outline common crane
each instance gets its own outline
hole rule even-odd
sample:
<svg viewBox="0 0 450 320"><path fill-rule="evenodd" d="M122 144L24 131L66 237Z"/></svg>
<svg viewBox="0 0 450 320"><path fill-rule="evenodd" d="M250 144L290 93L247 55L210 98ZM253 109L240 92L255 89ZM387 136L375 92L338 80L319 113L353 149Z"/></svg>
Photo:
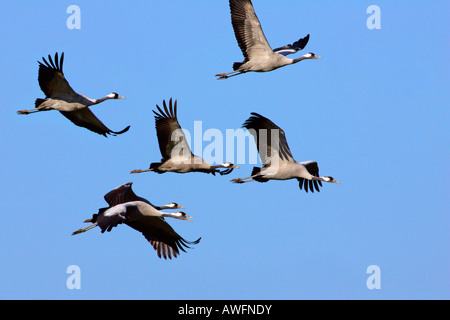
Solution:
<svg viewBox="0 0 450 320"><path fill-rule="evenodd" d="M258 167L254 167L250 176L245 178L237 178L230 181L236 183L244 183L252 181L262 182L266 182L270 180L281 180L298 179L300 189L304 188L307 193L309 188L314 193L314 188L320 193L319 185L322 188L322 181L327 182L341 184L333 178L329 176L319 177L319 170L317 162L313 161L296 162L293 157L288 145L284 131L270 120L257 113L251 113L251 117L244 122L243 127L248 129L254 138L261 160L263 164L262 168Z"/></svg>
<svg viewBox="0 0 450 320"><path fill-rule="evenodd" d="M169 108L164 99L163 102L164 111L158 105L156 106L159 112L153 111L155 115L155 123L160 150L162 157L161 162L151 163L149 169L144 170L138 169L132 171L129 173L138 173L152 171L161 174L167 172L183 173L194 172L200 172L224 175L231 173L237 166L229 162L216 165L209 164L200 157L193 154L190 149L185 136L177 118L177 100L172 104L172 97L169 101ZM218 170L224 168L227 170Z"/></svg>
<svg viewBox="0 0 450 320"><path fill-rule="evenodd" d="M309 34L305 37L300 39L292 44L277 48L272 50L264 34L259 20L255 13L251 0L229 0L232 24L237 42L244 56L244 62L234 62L232 72L216 74L219 79L224 79L251 71L256 72L266 72L274 70L284 66L296 63L306 59L321 59L321 57L310 52L298 58L294 59L287 58L286 56L303 49L309 41Z"/></svg>
<svg viewBox="0 0 450 320"><path fill-rule="evenodd" d="M58 60L58 53L55 53L55 62L49 54L48 56L49 62L43 57L43 63L38 61L39 65L38 80L40 87L46 96L46 99L38 98L35 101L35 108L28 110L19 110L17 114L28 114L42 111L57 110L77 126L83 127L106 137L108 133L114 135L125 133L131 127L129 126L122 130L117 132L111 130L102 123L92 112L89 107L110 99L126 99L114 92L99 99L92 99L85 96L74 91L69 84L64 75L63 70L64 52Z"/></svg>
<svg viewBox="0 0 450 320"><path fill-rule="evenodd" d="M165 221L164 217L169 217L182 220L190 220L192 217L183 212L167 213L161 211L156 208L146 199L136 196L131 189L131 183L127 183L111 191L105 195L105 199L110 206L106 208L102 208L89 219L84 221L93 223L88 227L76 230L72 235L83 233L99 225L102 233L111 231L116 226L123 223L142 233L156 251L159 258L169 259L176 258L180 252L179 250L186 252L184 248L191 248L190 245L198 244L201 238L194 241L188 241L183 238ZM163 209L183 208L175 203L164 206L158 208Z"/></svg>

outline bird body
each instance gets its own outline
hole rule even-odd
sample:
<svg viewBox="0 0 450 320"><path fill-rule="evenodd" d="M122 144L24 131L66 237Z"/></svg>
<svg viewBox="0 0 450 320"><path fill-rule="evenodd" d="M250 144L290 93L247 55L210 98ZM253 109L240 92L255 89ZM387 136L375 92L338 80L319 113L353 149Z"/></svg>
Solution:
<svg viewBox="0 0 450 320"><path fill-rule="evenodd" d="M232 72L217 74L218 79L224 79L244 73L249 72L267 72L308 59L320 59L320 57L311 52L293 60L285 56L297 52L305 47L309 40L309 34L305 37L291 44L278 48L272 50L265 36L258 18L255 12L251 0L229 0L232 24L237 42L244 56L244 62L234 62Z"/></svg>
<svg viewBox="0 0 450 320"><path fill-rule="evenodd" d="M261 167L254 167L251 176L244 178L237 178L230 181L236 183L244 183L252 181L265 182L272 180L283 180L298 179L301 190L304 187L307 193L309 188L314 193L314 189L320 191L319 186L322 186L322 181L329 182L340 183L329 176L320 177L318 165L316 161L310 161L298 162L294 159L287 143L286 135L283 130L270 120L256 113L251 113L251 117L242 126L248 129L254 137L263 166Z"/></svg>
<svg viewBox="0 0 450 320"><path fill-rule="evenodd" d="M290 64L293 64L293 59L290 59L280 54L272 52L268 52L267 55L258 56L251 60L241 63L235 63L233 68L234 71L247 72L265 72L272 71Z"/></svg>
<svg viewBox="0 0 450 320"><path fill-rule="evenodd" d="M301 178L312 179L313 175L309 172L303 164L296 162L280 162L277 166L273 165L269 166L263 166L260 171L259 175L269 180L288 180L303 177Z"/></svg>
<svg viewBox="0 0 450 320"><path fill-rule="evenodd" d="M238 167L229 162L216 165L212 165L203 160L201 157L197 156L192 153L182 129L178 122L177 113L177 100L173 104L170 98L168 107L164 99L162 110L158 105L156 106L159 112L153 111L155 115L155 123L160 151L162 156L161 162L157 162L151 163L149 169L144 170L138 169L132 171L129 173L138 173L152 171L160 174L168 172L178 173L201 172L214 174L218 173L222 175L229 174L233 169ZM226 170L218 170L223 168Z"/></svg>
<svg viewBox="0 0 450 320"><path fill-rule="evenodd" d="M157 252L158 256L171 259L172 257L176 258L180 250L185 251L184 248L190 248L190 245L197 244L201 239L192 242L184 239L165 221L164 217L169 217L181 220L190 220L192 217L180 211L178 212L170 213L159 211L166 208L171 209L184 208L174 203L159 207L153 206L149 201L134 194L131 188L131 183L126 183L105 194L105 199L110 206L101 209L89 219L84 221L93 223L88 227L76 230L73 235L79 234L87 231L99 225L102 233L109 231L120 224L125 224L142 233Z"/></svg>
<svg viewBox="0 0 450 320"><path fill-rule="evenodd" d="M170 172L179 173L197 172L216 173L215 168L221 168L220 164L216 166L210 164L205 161L200 157L194 155L193 157L185 157L181 156L172 158L160 163L152 163L150 167L154 166L153 171L160 173Z"/></svg>
<svg viewBox="0 0 450 320"><path fill-rule="evenodd" d="M76 125L105 136L109 134L117 135L128 131L129 126L118 132L112 131L101 122L92 112L88 107L110 99L123 99L125 98L114 92L98 99L92 99L85 96L74 91L69 84L64 75L63 70L64 53L60 54L62 58L58 59L58 53L56 53L54 62L50 55L48 56L49 62L43 57L44 63L39 62L39 72L38 79L41 90L46 94L46 99L39 98L35 100L35 108L28 110L19 110L17 114L28 114L42 111L57 110Z"/></svg>

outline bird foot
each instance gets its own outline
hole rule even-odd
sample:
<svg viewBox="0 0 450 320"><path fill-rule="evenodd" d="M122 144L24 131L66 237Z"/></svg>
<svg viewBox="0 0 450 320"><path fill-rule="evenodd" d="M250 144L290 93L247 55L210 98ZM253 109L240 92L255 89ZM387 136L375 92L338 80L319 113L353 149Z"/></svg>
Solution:
<svg viewBox="0 0 450 320"><path fill-rule="evenodd" d="M216 77L218 77L218 80L225 79L229 78L228 77L225 73L219 73L221 74L216 74Z"/></svg>
<svg viewBox="0 0 450 320"><path fill-rule="evenodd" d="M142 170L138 169L134 170L133 170L129 173L131 174L135 173L139 173L144 172Z"/></svg>
<svg viewBox="0 0 450 320"><path fill-rule="evenodd" d="M229 181L232 181L230 182L236 183L240 183L241 184L245 182L240 178L236 178Z"/></svg>
<svg viewBox="0 0 450 320"><path fill-rule="evenodd" d="M30 113L26 110L20 110L16 112L19 114L28 114Z"/></svg>

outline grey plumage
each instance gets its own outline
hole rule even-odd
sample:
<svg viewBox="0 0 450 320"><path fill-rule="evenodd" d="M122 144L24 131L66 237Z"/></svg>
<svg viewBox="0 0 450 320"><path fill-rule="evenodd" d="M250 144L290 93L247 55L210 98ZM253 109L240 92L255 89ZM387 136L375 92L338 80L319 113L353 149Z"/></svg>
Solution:
<svg viewBox="0 0 450 320"><path fill-rule="evenodd" d="M304 48L309 40L309 34L305 37L291 44L272 50L265 36L258 18L255 12L251 0L229 0L232 24L236 39L244 57L244 61L234 63L232 72L217 74L218 79L224 79L251 71L256 72L266 72L274 70L287 65L293 64L306 59L320 59L321 57L310 52L301 57L294 59L287 58L286 55L294 53Z"/></svg>
<svg viewBox="0 0 450 320"><path fill-rule="evenodd" d="M245 178L237 178L230 181L236 183L244 183L252 181L262 182L266 182L270 180L282 180L297 179L299 182L299 187L307 192L311 189L311 192L320 191L319 186L322 187L322 181L336 183L340 183L330 176L320 177L318 165L316 161L311 161L297 162L293 157L287 142L286 136L284 131L269 119L257 113L251 113L251 116L244 122L243 127L249 130L254 138L263 167L254 167L250 176Z"/></svg>
<svg viewBox="0 0 450 320"><path fill-rule="evenodd" d="M125 224L142 233L157 252L158 257L166 259L179 256L180 250L186 252L184 248L192 248L189 246L199 243L200 238L194 241L188 241L183 238L165 221L164 217L170 217L182 220L190 220L191 217L183 212L167 213L159 211L163 209L171 209L184 208L174 203L165 206L157 207L153 206L149 201L136 195L131 188L132 183L130 182L118 187L107 193L104 197L107 202L109 207L99 209L98 213L94 214L91 218L84 221L92 223L88 227L76 230L73 235L83 233L97 226L100 228L102 233L106 231L110 232L113 228L121 224Z"/></svg>
<svg viewBox="0 0 450 320"><path fill-rule="evenodd" d="M161 162L157 162L151 163L149 169L144 170L138 169L131 171L131 173L138 173L152 171L160 174L168 172L180 173L197 172L225 175L231 173L233 169L238 167L229 162L216 165L209 164L200 157L193 154L189 146L184 133L178 121L177 114L177 100L173 103L171 98L168 105L163 100L163 108L156 106L158 111L153 111L155 115L155 124L159 146L162 157Z"/></svg>
<svg viewBox="0 0 450 320"><path fill-rule="evenodd" d="M74 91L66 79L63 72L64 53L62 53L59 60L58 53L55 53L54 62L50 55L48 55L48 61L43 57L43 62L38 61L39 65L38 80L41 89L47 97L45 99L39 98L35 100L35 109L17 111L20 114L28 114L41 111L57 110L74 124L107 137L107 134L116 135L121 134L129 130L129 126L122 130L117 132L111 130L102 123L92 112L88 107L110 99L125 99L123 97L114 92L100 99L92 99L85 96Z"/></svg>

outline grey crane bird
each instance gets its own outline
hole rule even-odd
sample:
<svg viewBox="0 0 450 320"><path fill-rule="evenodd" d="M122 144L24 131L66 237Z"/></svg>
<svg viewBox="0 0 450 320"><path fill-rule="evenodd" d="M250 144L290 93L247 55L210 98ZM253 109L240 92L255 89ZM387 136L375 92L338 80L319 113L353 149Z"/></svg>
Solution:
<svg viewBox="0 0 450 320"><path fill-rule="evenodd" d="M244 62L234 62L232 72L216 74L219 79L224 79L251 71L256 72L267 72L308 59L321 59L321 57L310 52L298 58L292 59L286 57L287 55L295 53L305 47L309 40L309 34L305 37L300 39L292 44L277 48L272 50L265 36L258 18L255 13L251 0L230 0L229 2L231 13L232 26L239 46L244 56Z"/></svg>
<svg viewBox="0 0 450 320"><path fill-rule="evenodd" d="M152 171L161 174L167 172L183 173L194 172L199 172L224 175L231 173L236 168L240 168L229 162L216 165L209 164L200 157L193 154L188 144L184 133L178 121L177 114L177 99L173 104L171 97L168 107L164 99L162 109L157 105L158 112L154 111L155 117L155 123L160 151L162 156L161 162L151 163L149 169L144 170L138 169L132 171L129 173L138 173ZM223 168L226 170L221 170Z"/></svg>
<svg viewBox="0 0 450 320"><path fill-rule="evenodd" d="M156 206L146 199L141 197L137 196L132 189L132 182L128 182L119 186L107 193L104 197L110 208L123 203L135 201L141 201L153 206L156 210L173 209L183 209L185 208L174 202L161 206ZM97 226L97 222L93 222L90 226L78 230L73 233L74 234L85 232ZM91 219L89 219L84 222L91 222Z"/></svg>
<svg viewBox="0 0 450 320"><path fill-rule="evenodd" d="M46 99L38 98L35 101L35 108L28 110L19 110L17 114L28 114L42 111L57 110L74 124L102 135L106 137L108 134L115 135L125 133L130 127L128 126L123 130L116 132L111 130L102 123L92 112L88 107L110 99L126 99L114 92L99 99L92 99L85 96L74 91L69 84L64 75L63 70L64 53L62 53L59 60L57 52L53 61L52 57L48 55L48 61L43 57L43 63L38 61L39 65L38 81L41 89L46 96Z"/></svg>
<svg viewBox="0 0 450 320"><path fill-rule="evenodd" d="M300 189L304 188L306 192L315 190L320 191L319 186L322 187L322 181L327 182L341 184L333 178L329 176L320 177L318 165L316 161L309 161L299 162L295 161L289 148L285 134L283 130L270 120L257 113L251 113L251 117L244 122L243 127L248 129L254 138L263 166L261 167L254 167L250 176L245 178L239 178L230 180L235 183L243 183L252 181L265 182L272 180L281 180L298 179Z"/></svg>
<svg viewBox="0 0 450 320"><path fill-rule="evenodd" d="M185 252L185 248L191 248L190 245L197 244L201 239L192 242L184 239L165 221L164 217L169 217L182 220L190 220L192 217L183 212L167 213L159 211L165 209L173 209L184 208L175 203L171 203L167 205L159 207L155 207L147 200L136 195L131 188L132 183L130 182L120 186L109 192L104 197L110 206L99 210L93 217L84 221L93 223L85 228L79 229L73 232L72 235L83 233L99 225L102 233L111 231L116 226L123 223L142 233L156 251L159 258L170 259L175 258L179 255L180 250Z"/></svg>

